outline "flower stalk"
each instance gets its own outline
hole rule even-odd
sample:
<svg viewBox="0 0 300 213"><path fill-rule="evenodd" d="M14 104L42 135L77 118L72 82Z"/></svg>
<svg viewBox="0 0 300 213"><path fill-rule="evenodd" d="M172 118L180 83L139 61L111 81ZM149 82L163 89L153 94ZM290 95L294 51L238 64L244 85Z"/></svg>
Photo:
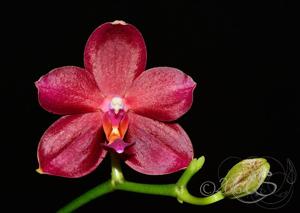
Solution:
<svg viewBox="0 0 300 213"><path fill-rule="evenodd" d="M115 153L111 153L111 162L112 166L111 173L111 180L112 186L115 186L124 182L125 181L121 168L119 160L116 155Z"/></svg>
<svg viewBox="0 0 300 213"><path fill-rule="evenodd" d="M187 168L179 179L176 184L152 184L138 183L125 180L120 166L119 161L113 154L111 157L112 163L112 168L111 179L99 185L92 189L75 199L65 206L58 211L58 213L64 213L71 212L77 209L87 203L99 197L116 190L119 190L132 192L146 194L166 196L177 198L180 203L184 202L195 205L206 205L214 203L223 199L224 197L220 191L210 196L206 197L196 197L190 194L186 186L189 181L195 173L196 173L201 169L203 165L205 160L203 156L198 159L193 159Z"/></svg>

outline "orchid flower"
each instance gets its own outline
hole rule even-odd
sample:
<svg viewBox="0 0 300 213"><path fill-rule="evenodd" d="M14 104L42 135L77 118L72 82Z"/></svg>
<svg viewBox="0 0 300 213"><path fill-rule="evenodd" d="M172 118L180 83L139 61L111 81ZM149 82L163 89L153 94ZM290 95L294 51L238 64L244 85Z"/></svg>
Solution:
<svg viewBox="0 0 300 213"><path fill-rule="evenodd" d="M72 178L83 176L93 171L101 162L106 155L108 151L122 154L126 164L138 172L151 175L159 175L172 173L187 167L193 157L193 149L189 137L179 125L171 122L177 119L189 110L192 104L193 92L196 85L192 78L177 69L169 67L158 67L145 70L146 60L146 48L144 40L141 34L134 26L121 21L117 21L110 23L106 23L97 28L91 35L87 42L84 52L84 61L85 69L74 66L65 66L54 69L39 79L36 83L40 105L46 110L55 114L64 115L47 129L40 141L38 149L39 169L41 173Z"/></svg>

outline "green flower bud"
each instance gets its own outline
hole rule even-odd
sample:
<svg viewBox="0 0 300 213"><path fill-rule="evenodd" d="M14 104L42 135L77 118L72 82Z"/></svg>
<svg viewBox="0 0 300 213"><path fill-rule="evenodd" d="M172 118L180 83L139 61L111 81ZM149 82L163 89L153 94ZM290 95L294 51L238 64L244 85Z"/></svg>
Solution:
<svg viewBox="0 0 300 213"><path fill-rule="evenodd" d="M264 181L268 174L270 166L266 159L262 158L257 158L253 159L248 159L241 161L231 168L224 179L221 184L221 189L224 196L229 198L234 199L249 195L257 191L258 189Z"/></svg>

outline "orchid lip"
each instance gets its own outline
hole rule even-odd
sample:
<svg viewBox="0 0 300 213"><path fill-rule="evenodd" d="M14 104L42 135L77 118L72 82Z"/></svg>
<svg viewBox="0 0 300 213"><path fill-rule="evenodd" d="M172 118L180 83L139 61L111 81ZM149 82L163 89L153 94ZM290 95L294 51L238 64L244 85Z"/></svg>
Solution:
<svg viewBox="0 0 300 213"><path fill-rule="evenodd" d="M108 143L104 144L105 147L110 149L114 151L119 154L120 154L124 153L125 149L133 145L134 143L135 142L128 143L124 142L121 138L119 138L115 140L111 143Z"/></svg>

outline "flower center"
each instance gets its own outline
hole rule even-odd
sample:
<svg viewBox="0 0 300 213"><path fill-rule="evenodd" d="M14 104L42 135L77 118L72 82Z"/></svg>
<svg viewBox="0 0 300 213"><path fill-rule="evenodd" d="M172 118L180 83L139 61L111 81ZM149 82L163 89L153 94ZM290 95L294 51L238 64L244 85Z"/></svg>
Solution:
<svg viewBox="0 0 300 213"><path fill-rule="evenodd" d="M109 106L109 110L104 114L103 119L103 128L106 136L107 142L105 145L106 147L111 149L118 153L123 153L126 147L127 147L133 144L131 143L127 143L123 141L123 139L128 128L129 121L127 113L124 110L124 105L122 99L119 97L114 97L111 101Z"/></svg>
<svg viewBox="0 0 300 213"><path fill-rule="evenodd" d="M119 110L124 109L124 106L122 98L118 97L113 97L115 98L112 98L110 105L110 109L113 109L116 115L117 113L118 115Z"/></svg>

